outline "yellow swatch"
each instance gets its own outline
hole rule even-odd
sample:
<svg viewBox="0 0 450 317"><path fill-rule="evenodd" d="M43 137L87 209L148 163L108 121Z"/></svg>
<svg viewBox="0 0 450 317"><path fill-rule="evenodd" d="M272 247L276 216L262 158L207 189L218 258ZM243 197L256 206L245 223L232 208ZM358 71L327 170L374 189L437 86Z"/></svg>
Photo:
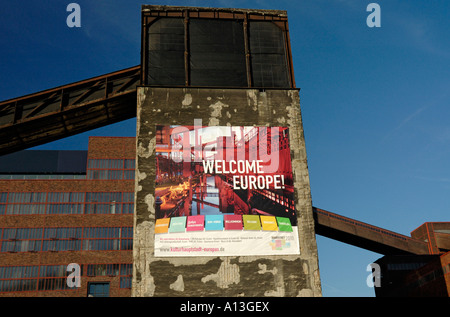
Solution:
<svg viewBox="0 0 450 317"><path fill-rule="evenodd" d="M156 234L161 233L167 233L168 231L170 220L170 218L163 218L161 219L157 219L156 221L155 228L155 232Z"/></svg>
<svg viewBox="0 0 450 317"><path fill-rule="evenodd" d="M267 231L277 231L278 229L277 222L275 216L260 216L261 220L262 230Z"/></svg>

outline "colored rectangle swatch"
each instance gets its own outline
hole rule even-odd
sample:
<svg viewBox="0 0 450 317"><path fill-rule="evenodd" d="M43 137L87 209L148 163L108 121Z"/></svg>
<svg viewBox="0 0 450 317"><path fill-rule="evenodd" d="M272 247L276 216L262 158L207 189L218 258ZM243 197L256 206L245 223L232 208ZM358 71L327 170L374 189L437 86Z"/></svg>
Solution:
<svg viewBox="0 0 450 317"><path fill-rule="evenodd" d="M243 227L242 216L232 214L234 215L224 215L225 230L242 230Z"/></svg>
<svg viewBox="0 0 450 317"><path fill-rule="evenodd" d="M244 215L242 216L243 220L244 230L261 230L261 226L260 217L257 215Z"/></svg>
<svg viewBox="0 0 450 317"><path fill-rule="evenodd" d="M267 231L277 231L278 229L277 222L275 216L260 216L261 222L262 230Z"/></svg>
<svg viewBox="0 0 450 317"><path fill-rule="evenodd" d="M222 231L224 228L224 216L222 215L206 215L205 220L205 230L208 231Z"/></svg>
<svg viewBox="0 0 450 317"><path fill-rule="evenodd" d="M281 217L276 217L278 223L279 231L287 232L291 232L293 231L291 223L289 218Z"/></svg>
<svg viewBox="0 0 450 317"><path fill-rule="evenodd" d="M204 228L205 216L201 215L196 215L198 216L188 216L187 219L186 231L203 231Z"/></svg>
<svg viewBox="0 0 450 317"><path fill-rule="evenodd" d="M162 218L156 220L155 229L155 233L167 233L169 228L170 218Z"/></svg>
<svg viewBox="0 0 450 317"><path fill-rule="evenodd" d="M183 217L179 217L171 218L169 230L170 233L179 232L185 232L186 226L186 216L181 216Z"/></svg>

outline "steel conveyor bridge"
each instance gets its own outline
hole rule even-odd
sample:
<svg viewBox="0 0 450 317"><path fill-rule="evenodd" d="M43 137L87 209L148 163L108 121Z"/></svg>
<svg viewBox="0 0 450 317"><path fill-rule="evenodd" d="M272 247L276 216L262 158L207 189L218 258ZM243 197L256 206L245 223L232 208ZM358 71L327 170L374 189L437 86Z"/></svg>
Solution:
<svg viewBox="0 0 450 317"><path fill-rule="evenodd" d="M313 211L315 220L315 230L317 234L348 244L352 245L374 252L385 255L430 254L429 245L423 241L419 240L362 222L333 213L319 208L313 207Z"/></svg>
<svg viewBox="0 0 450 317"><path fill-rule="evenodd" d="M24 96L0 102L0 156L35 146L131 118L136 117L137 93L136 89L141 81L141 65L118 71ZM348 218L314 207L315 228L317 234L352 245L382 254L430 254L426 243L418 240Z"/></svg>
<svg viewBox="0 0 450 317"><path fill-rule="evenodd" d="M140 65L130 68L32 94L0 102L0 155L3 155L35 146L131 118L136 117L136 88L140 81Z"/></svg>

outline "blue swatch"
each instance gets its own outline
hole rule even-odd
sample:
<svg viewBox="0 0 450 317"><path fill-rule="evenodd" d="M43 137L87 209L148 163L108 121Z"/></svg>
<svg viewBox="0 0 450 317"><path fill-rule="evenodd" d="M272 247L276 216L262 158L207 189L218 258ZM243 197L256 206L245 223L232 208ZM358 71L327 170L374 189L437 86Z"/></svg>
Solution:
<svg viewBox="0 0 450 317"><path fill-rule="evenodd" d="M205 231L222 231L224 227L224 219L223 215L206 215L205 218Z"/></svg>

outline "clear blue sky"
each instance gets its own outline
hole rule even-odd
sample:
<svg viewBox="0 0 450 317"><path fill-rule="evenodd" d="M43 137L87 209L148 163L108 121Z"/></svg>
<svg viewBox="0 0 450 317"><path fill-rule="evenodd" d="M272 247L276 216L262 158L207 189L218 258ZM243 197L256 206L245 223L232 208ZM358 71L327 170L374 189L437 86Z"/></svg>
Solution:
<svg viewBox="0 0 450 317"><path fill-rule="evenodd" d="M1 1L0 28L0 100L16 97L140 64L140 4L155 4L269 9L288 10L296 84L300 89L301 105L306 141L313 205L328 210L406 235L424 222L437 221L450 221L450 13L450 2L446 0L416 1L305 0L301 1L162 1L156 2L99 0L92 1ZM319 262L324 296L374 296L374 290L366 286L367 266L381 255L318 236ZM39 148L82 149L87 148L87 135L135 135L135 119L43 146ZM379 3L381 10L381 28L368 28L366 7L371 2ZM81 28L68 28L66 6L73 2L81 6Z"/></svg>

